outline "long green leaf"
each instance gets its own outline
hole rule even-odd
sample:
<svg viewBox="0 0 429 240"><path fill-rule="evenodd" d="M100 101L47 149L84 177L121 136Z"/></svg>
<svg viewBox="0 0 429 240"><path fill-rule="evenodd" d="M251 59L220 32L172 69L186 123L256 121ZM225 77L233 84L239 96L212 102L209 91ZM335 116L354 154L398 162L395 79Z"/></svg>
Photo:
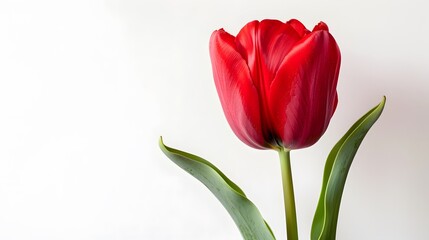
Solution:
<svg viewBox="0 0 429 240"><path fill-rule="evenodd" d="M217 198L219 200L229 213L238 227L242 235L245 240L276 240L270 228L261 215L259 211L253 203L248 199L240 188L230 180L215 166L203 158L175 149L169 147L164 144L161 137L159 144L161 149L165 154L169 158L180 167L203 183Z"/></svg>
<svg viewBox="0 0 429 240"><path fill-rule="evenodd" d="M340 140L333 148L328 156L325 167L321 193L313 221L311 233L311 240L334 240L336 237L336 229L341 199L348 172L352 163L354 157L362 141L369 130L381 115L385 104L386 99L384 96L382 102L372 109L357 121Z"/></svg>

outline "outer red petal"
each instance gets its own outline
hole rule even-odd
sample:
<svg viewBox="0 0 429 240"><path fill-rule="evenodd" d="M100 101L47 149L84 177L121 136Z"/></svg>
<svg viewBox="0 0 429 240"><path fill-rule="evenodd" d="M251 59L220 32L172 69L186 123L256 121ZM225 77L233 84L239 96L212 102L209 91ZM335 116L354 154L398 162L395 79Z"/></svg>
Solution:
<svg viewBox="0 0 429 240"><path fill-rule="evenodd" d="M257 90L253 85L249 70L244 59L236 49L235 38L222 29L212 33L210 41L210 54L216 88L227 120L233 131L237 136L241 140L249 146L260 149L264 149L268 147L265 141L262 130L259 98Z"/></svg>
<svg viewBox="0 0 429 240"><path fill-rule="evenodd" d="M319 30L308 35L297 44L284 60L271 86L269 100L271 108L271 115L277 137L283 141L283 145L290 149L294 149L306 147L315 143L322 135L325 131L329 123L331 117L336 108L337 98L336 87L339 73L340 61L340 51L333 37L326 30Z"/></svg>

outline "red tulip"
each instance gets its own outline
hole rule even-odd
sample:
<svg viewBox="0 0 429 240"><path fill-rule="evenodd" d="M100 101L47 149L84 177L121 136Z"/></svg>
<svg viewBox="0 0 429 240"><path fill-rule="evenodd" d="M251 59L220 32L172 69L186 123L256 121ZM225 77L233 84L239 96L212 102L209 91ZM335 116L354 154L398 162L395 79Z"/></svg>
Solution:
<svg viewBox="0 0 429 240"><path fill-rule="evenodd" d="M298 149L313 145L324 133L336 108L337 102L337 93L336 88L340 65L340 52L336 42L329 32L326 24L321 22L311 31L307 30L301 22L293 19L285 23L275 20L253 21L244 26L235 38L222 29L213 32L210 41L210 53L214 78L218 94L226 117L233 131L243 142L252 147L260 149L277 149L281 147L289 149Z"/></svg>

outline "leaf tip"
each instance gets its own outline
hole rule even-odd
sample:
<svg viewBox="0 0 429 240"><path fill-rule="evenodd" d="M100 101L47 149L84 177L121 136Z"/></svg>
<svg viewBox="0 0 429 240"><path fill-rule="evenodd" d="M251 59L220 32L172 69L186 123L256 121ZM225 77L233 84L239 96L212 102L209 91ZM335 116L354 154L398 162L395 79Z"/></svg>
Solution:
<svg viewBox="0 0 429 240"><path fill-rule="evenodd" d="M166 148L165 144L164 144L162 136L160 136L159 139L158 143L160 148L162 148L160 149L164 151Z"/></svg>
<svg viewBox="0 0 429 240"><path fill-rule="evenodd" d="M384 109L385 105L387 99L385 95L383 95L382 100L377 107L381 108L380 110L380 114Z"/></svg>

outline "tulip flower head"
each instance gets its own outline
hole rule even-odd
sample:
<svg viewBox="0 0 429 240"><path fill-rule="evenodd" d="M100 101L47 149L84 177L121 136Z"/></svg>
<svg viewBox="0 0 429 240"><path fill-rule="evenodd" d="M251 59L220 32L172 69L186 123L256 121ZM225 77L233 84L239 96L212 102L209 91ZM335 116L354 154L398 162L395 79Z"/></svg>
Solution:
<svg viewBox="0 0 429 240"><path fill-rule="evenodd" d="M214 31L210 40L210 54L215 84L225 116L233 131L241 141L254 148L261 149L297 149L314 145L326 130L337 105L337 93L336 89L340 66L340 53L337 43L329 32L327 25L321 22L310 31L298 20L293 19L285 23L275 20L252 21L243 27L235 37L222 29Z"/></svg>

